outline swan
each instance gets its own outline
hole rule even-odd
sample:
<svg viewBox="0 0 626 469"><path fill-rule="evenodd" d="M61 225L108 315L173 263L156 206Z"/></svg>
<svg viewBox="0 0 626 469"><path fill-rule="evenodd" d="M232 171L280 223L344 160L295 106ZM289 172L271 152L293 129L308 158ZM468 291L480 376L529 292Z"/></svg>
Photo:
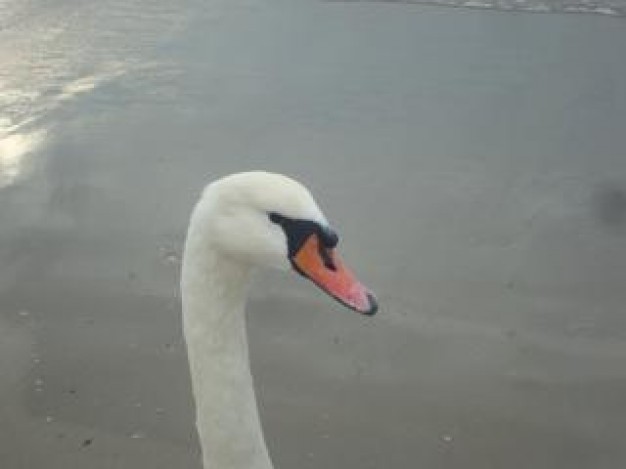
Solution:
<svg viewBox="0 0 626 469"><path fill-rule="evenodd" d="M338 238L309 192L303 185L284 175L258 171L228 175L207 185L191 214L184 247L180 280L183 318L183 332L187 348L196 414L196 425L205 469L272 469L272 463L263 437L250 370L244 311L248 287L253 273L261 267L292 270L305 277L344 305L366 315L373 315L377 309L375 297L354 276L336 253Z"/></svg>

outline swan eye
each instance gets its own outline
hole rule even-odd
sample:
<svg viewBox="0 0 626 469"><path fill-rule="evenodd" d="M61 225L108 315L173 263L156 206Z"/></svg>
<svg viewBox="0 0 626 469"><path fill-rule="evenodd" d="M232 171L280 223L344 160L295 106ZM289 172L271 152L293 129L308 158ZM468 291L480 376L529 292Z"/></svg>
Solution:
<svg viewBox="0 0 626 469"><path fill-rule="evenodd" d="M322 226L315 221L303 219L293 219L271 211L268 215L271 222L277 224L282 227L287 238L288 244L289 257L294 257L306 240L310 235L315 234L320 238L320 254L326 266L331 269L334 267L328 250L335 248L339 240L338 236L332 228L326 226Z"/></svg>

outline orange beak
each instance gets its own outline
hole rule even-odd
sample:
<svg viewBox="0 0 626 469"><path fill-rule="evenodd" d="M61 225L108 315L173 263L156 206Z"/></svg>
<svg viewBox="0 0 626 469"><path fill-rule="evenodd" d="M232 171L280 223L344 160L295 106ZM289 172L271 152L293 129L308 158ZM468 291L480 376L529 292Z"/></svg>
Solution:
<svg viewBox="0 0 626 469"><path fill-rule="evenodd" d="M378 306L374 295L363 285L358 281L352 273L343 263L335 249L327 248L320 244L317 234L311 234L292 258L292 263L295 269L302 275L308 278L324 291L344 305L358 312L368 315L372 315L376 313Z"/></svg>

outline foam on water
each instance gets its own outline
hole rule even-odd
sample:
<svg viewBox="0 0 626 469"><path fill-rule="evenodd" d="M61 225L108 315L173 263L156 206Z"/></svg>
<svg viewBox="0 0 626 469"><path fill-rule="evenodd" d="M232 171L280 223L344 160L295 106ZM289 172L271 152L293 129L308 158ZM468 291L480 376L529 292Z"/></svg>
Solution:
<svg viewBox="0 0 626 469"><path fill-rule="evenodd" d="M478 9L488 9L504 11L516 11L538 13L567 13L590 14L619 17L626 17L626 1L620 0L607 1L603 0L326 0L332 2L373 2L407 4L417 4Z"/></svg>

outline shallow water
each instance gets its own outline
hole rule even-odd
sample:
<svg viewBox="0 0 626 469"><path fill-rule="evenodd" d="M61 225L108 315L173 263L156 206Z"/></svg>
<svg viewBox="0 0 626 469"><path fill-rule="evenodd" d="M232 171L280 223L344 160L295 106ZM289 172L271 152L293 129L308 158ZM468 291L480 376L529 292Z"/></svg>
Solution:
<svg viewBox="0 0 626 469"><path fill-rule="evenodd" d="M190 208L206 181L236 170L263 168L288 173L307 183L342 236L343 256L380 297L381 313L369 321L347 312L296 277L269 273L256 283L249 309L252 358L268 440L277 467L414 468L613 468L625 465L626 325L623 280L626 276L626 84L626 63L621 59L626 36L621 19L589 15L534 15L379 3L277 2L106 2L4 2L0 10L0 427L0 468L140 468L199 467L177 295L179 252Z"/></svg>

